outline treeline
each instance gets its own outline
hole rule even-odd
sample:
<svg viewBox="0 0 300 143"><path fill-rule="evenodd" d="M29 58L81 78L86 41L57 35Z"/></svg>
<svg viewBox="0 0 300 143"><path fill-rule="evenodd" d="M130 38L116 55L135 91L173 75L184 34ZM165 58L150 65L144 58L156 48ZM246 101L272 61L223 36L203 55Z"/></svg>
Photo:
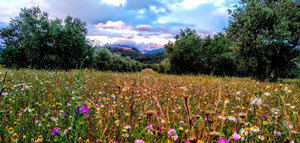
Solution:
<svg viewBox="0 0 300 143"><path fill-rule="evenodd" d="M119 55L113 54L106 49L99 50L98 48L93 48L87 44L86 38L87 32L86 24L79 19L68 16L63 20L58 19L52 20L49 19L48 13L43 12L37 7L33 7L28 9L21 9L20 15L10 21L8 26L0 30L0 36L4 41L5 47L1 53L1 63L8 67L19 68L50 69L62 69L64 70L80 68L95 68L101 70L107 70L127 72L140 71L143 65L140 63L127 58L123 58Z"/></svg>
<svg viewBox="0 0 300 143"><path fill-rule="evenodd" d="M218 34L213 37L201 38L197 35L196 31L188 28L176 35L174 44L171 42L164 46L167 57L161 64L153 66L156 70L160 72L180 74L192 73L197 74L208 74L220 76L250 76L258 80L265 81L263 80L276 81L279 77L300 78L300 60L299 49L300 41L299 37L300 29L300 1L286 0L285 1L277 0L268 1L264 0L241 0L239 6L236 6L235 10L230 12L229 25L223 34Z"/></svg>
<svg viewBox="0 0 300 143"><path fill-rule="evenodd" d="M108 45L106 45L106 46L111 53L118 54L122 56L124 58L129 57L134 60L142 63L147 65L150 64L155 64L159 63L166 58L166 54L165 56L164 52L158 52L151 55L149 54L144 54L140 52L137 48L133 47L132 47L129 49L124 49L120 47L111 47Z"/></svg>

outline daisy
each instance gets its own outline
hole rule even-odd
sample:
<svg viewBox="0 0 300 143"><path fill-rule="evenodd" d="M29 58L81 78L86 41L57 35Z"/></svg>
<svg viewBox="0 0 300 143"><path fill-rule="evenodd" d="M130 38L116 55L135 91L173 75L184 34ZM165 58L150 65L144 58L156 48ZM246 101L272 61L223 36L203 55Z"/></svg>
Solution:
<svg viewBox="0 0 300 143"><path fill-rule="evenodd" d="M236 118L235 117L231 115L231 116L226 117L231 121L236 122Z"/></svg>
<svg viewBox="0 0 300 143"><path fill-rule="evenodd" d="M127 125L123 128L127 130L131 128L131 126L129 125Z"/></svg>
<svg viewBox="0 0 300 143"><path fill-rule="evenodd" d="M240 95L241 91L237 91L236 94L239 95Z"/></svg>
<svg viewBox="0 0 300 143"><path fill-rule="evenodd" d="M29 111L27 112L31 113L32 112L32 111L33 110L28 107L26 107L24 111L25 112Z"/></svg>
<svg viewBox="0 0 300 143"><path fill-rule="evenodd" d="M255 125L256 126L253 126L250 128L252 132L259 132L260 131L259 127Z"/></svg>
<svg viewBox="0 0 300 143"><path fill-rule="evenodd" d="M245 135L246 136L249 134L250 130L250 128L246 127L247 128L242 128L240 131L240 133Z"/></svg>
<svg viewBox="0 0 300 143"><path fill-rule="evenodd" d="M262 100L259 98L251 98L251 102L250 102L252 106L257 107L261 105L262 104Z"/></svg>
<svg viewBox="0 0 300 143"><path fill-rule="evenodd" d="M229 98L226 98L225 100L225 104L229 104Z"/></svg>
<svg viewBox="0 0 300 143"><path fill-rule="evenodd" d="M124 137L129 137L129 134L127 133L121 135Z"/></svg>
<svg viewBox="0 0 300 143"><path fill-rule="evenodd" d="M221 115L217 118L224 120L226 120L226 117L223 115Z"/></svg>
<svg viewBox="0 0 300 143"><path fill-rule="evenodd" d="M270 96L271 95L270 92L266 92L265 94L266 96Z"/></svg>
<svg viewBox="0 0 300 143"><path fill-rule="evenodd" d="M264 137L264 135L259 135L258 137L262 142L265 138Z"/></svg>

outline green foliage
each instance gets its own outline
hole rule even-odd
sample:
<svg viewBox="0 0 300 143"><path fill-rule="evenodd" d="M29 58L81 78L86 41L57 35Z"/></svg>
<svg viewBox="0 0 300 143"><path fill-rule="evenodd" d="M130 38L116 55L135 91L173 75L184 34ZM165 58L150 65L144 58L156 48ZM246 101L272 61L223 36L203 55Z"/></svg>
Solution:
<svg viewBox="0 0 300 143"><path fill-rule="evenodd" d="M220 76L227 75L231 75L235 74L235 64L231 58L230 53L229 43L225 36L221 34L216 35L212 38L208 37L206 38L202 38L197 35L196 31L191 29L187 28L176 35L175 39L175 43L168 43L165 47L166 52L170 66L170 72L180 74L188 73L220 75Z"/></svg>
<svg viewBox="0 0 300 143"><path fill-rule="evenodd" d="M39 69L43 68L48 69L68 69L79 68L81 61L92 55L92 49L87 45L85 37L87 33L86 24L79 19L68 16L63 21L58 19L54 20L50 20L47 13L43 12L37 7L33 7L29 9L23 8L17 17L11 20L9 26L0 30L0 37L4 39L4 43L6 47L1 54L2 63L9 67L28 68L26 67ZM88 59L86 63L91 62Z"/></svg>
<svg viewBox="0 0 300 143"><path fill-rule="evenodd" d="M125 72L132 72L141 71L142 69L142 64L136 61L132 60L128 57L126 58L122 58L121 55L117 54L113 54L106 48L102 48L104 49L95 49L93 61L94 65L95 68L99 70L107 70Z"/></svg>
<svg viewBox="0 0 300 143"><path fill-rule="evenodd" d="M233 54L237 63L239 63L239 67L245 75L250 75L259 80L266 80L264 79L276 80L278 76L281 76L289 66L290 62L299 55L299 48L300 18L300 5L299 1L287 0L283 1L279 0L272 1L258 0L242 0L240 5L234 10L229 21L229 26L226 31L227 35L232 42Z"/></svg>

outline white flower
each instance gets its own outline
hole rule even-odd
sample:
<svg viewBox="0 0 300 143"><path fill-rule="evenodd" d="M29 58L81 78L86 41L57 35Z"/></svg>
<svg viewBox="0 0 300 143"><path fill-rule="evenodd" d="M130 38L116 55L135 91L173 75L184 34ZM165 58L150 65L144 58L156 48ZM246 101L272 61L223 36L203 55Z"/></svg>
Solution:
<svg viewBox="0 0 300 143"><path fill-rule="evenodd" d="M236 122L237 121L235 117L233 116L228 116L227 118L231 121Z"/></svg>
<svg viewBox="0 0 300 143"><path fill-rule="evenodd" d="M240 95L241 91L237 91L236 94L239 95Z"/></svg>
<svg viewBox="0 0 300 143"><path fill-rule="evenodd" d="M271 95L270 92L266 92L265 94L266 96L270 96Z"/></svg>
<svg viewBox="0 0 300 143"><path fill-rule="evenodd" d="M253 132L259 132L260 131L259 127L255 125L256 126L253 126L249 129Z"/></svg>
<svg viewBox="0 0 300 143"><path fill-rule="evenodd" d="M123 128L127 130L131 128L131 126L129 125L127 125Z"/></svg>
<svg viewBox="0 0 300 143"><path fill-rule="evenodd" d="M222 115L221 115L217 118L224 120L226 120L226 117Z"/></svg>
<svg viewBox="0 0 300 143"><path fill-rule="evenodd" d="M259 135L258 138L262 141L265 139L263 135Z"/></svg>
<svg viewBox="0 0 300 143"><path fill-rule="evenodd" d="M225 104L229 104L229 98L228 98L226 99L225 100Z"/></svg>
<svg viewBox="0 0 300 143"><path fill-rule="evenodd" d="M262 104L262 100L259 98L251 98L251 105L257 107L261 105Z"/></svg>
<svg viewBox="0 0 300 143"><path fill-rule="evenodd" d="M121 135L124 137L129 137L129 134L127 133Z"/></svg>
<svg viewBox="0 0 300 143"><path fill-rule="evenodd" d="M295 106L290 106L291 109L295 109Z"/></svg>

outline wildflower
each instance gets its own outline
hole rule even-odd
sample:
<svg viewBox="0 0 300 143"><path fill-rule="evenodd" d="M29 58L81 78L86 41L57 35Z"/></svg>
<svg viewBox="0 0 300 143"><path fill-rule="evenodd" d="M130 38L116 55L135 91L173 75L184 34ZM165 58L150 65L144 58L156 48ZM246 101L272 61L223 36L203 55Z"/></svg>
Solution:
<svg viewBox="0 0 300 143"><path fill-rule="evenodd" d="M245 135L242 133L239 134L241 140L244 140Z"/></svg>
<svg viewBox="0 0 300 143"><path fill-rule="evenodd" d="M295 109L295 106L290 106L291 109Z"/></svg>
<svg viewBox="0 0 300 143"><path fill-rule="evenodd" d="M217 118L224 120L226 120L226 117L223 115L221 115Z"/></svg>
<svg viewBox="0 0 300 143"><path fill-rule="evenodd" d="M190 143L190 141L186 141L185 143Z"/></svg>
<svg viewBox="0 0 300 143"><path fill-rule="evenodd" d="M240 112L238 116L241 118L244 118L248 115L245 113L241 112L241 114Z"/></svg>
<svg viewBox="0 0 300 143"><path fill-rule="evenodd" d="M225 100L225 104L229 104L229 98L226 98Z"/></svg>
<svg viewBox="0 0 300 143"><path fill-rule="evenodd" d="M289 129L293 129L293 126L291 125L289 125Z"/></svg>
<svg viewBox="0 0 300 143"><path fill-rule="evenodd" d="M250 128L252 132L259 132L260 131L259 127L255 125L256 126L253 126Z"/></svg>
<svg viewBox="0 0 300 143"><path fill-rule="evenodd" d="M78 110L83 114L88 114L89 110L90 109L85 107L87 106L82 105L80 109Z"/></svg>
<svg viewBox="0 0 300 143"><path fill-rule="evenodd" d="M120 122L119 120L116 120L115 123L118 127Z"/></svg>
<svg viewBox="0 0 300 143"><path fill-rule="evenodd" d="M232 136L232 139L237 140L239 140L241 138L240 135L235 132Z"/></svg>
<svg viewBox="0 0 300 143"><path fill-rule="evenodd" d="M162 118L161 123L165 124L163 123L165 123L167 122L163 119Z"/></svg>
<svg viewBox="0 0 300 143"><path fill-rule="evenodd" d="M220 143L230 143L230 140L226 141L228 140L225 138L219 138L221 139L217 142Z"/></svg>
<svg viewBox="0 0 300 143"><path fill-rule="evenodd" d="M262 103L262 100L259 98L251 98L251 105L255 107L259 107Z"/></svg>
<svg viewBox="0 0 300 143"><path fill-rule="evenodd" d="M4 96L7 96L8 94L9 93L5 92L1 94Z"/></svg>
<svg viewBox="0 0 300 143"><path fill-rule="evenodd" d="M280 132L275 130L273 131L274 135L282 136L281 135L283 134Z"/></svg>
<svg viewBox="0 0 300 143"><path fill-rule="evenodd" d="M13 133L12 138L13 142L17 142L18 139L18 135L15 133Z"/></svg>
<svg viewBox="0 0 300 143"><path fill-rule="evenodd" d="M292 130L291 133L295 134L299 134L298 133L296 130Z"/></svg>
<svg viewBox="0 0 300 143"><path fill-rule="evenodd" d="M183 131L183 127L179 127L179 130L182 131Z"/></svg>
<svg viewBox="0 0 300 143"><path fill-rule="evenodd" d="M240 133L246 135L247 136L249 134L250 130L250 128L246 127L247 128L242 128L240 131Z"/></svg>
<svg viewBox="0 0 300 143"><path fill-rule="evenodd" d="M270 96L271 95L270 92L266 92L265 94L266 96Z"/></svg>
<svg viewBox="0 0 300 143"><path fill-rule="evenodd" d="M176 132L176 130L174 129L170 129L168 132L169 135L175 134Z"/></svg>
<svg viewBox="0 0 300 143"><path fill-rule="evenodd" d="M52 116L52 120L56 122L58 119L59 118L53 117Z"/></svg>
<svg viewBox="0 0 300 143"><path fill-rule="evenodd" d="M184 124L185 122L184 121L180 121L179 124Z"/></svg>
<svg viewBox="0 0 300 143"><path fill-rule="evenodd" d="M27 112L31 113L32 112L32 111L33 110L28 107L26 107L24 111L25 112L29 111Z"/></svg>
<svg viewBox="0 0 300 143"><path fill-rule="evenodd" d="M8 132L12 134L14 131L14 130L11 126L9 129L8 127Z"/></svg>
<svg viewBox="0 0 300 143"><path fill-rule="evenodd" d="M178 139L178 135L175 135L170 138L173 138L174 141Z"/></svg>
<svg viewBox="0 0 300 143"><path fill-rule="evenodd" d="M135 143L144 143L144 141L142 140L135 140Z"/></svg>
<svg viewBox="0 0 300 143"><path fill-rule="evenodd" d="M231 121L236 122L236 118L233 116L228 116L227 118Z"/></svg>
<svg viewBox="0 0 300 143"><path fill-rule="evenodd" d="M129 137L129 134L127 133L121 135L124 137Z"/></svg>
<svg viewBox="0 0 300 143"><path fill-rule="evenodd" d="M236 94L239 95L240 95L241 91L237 91Z"/></svg>
<svg viewBox="0 0 300 143"><path fill-rule="evenodd" d="M264 137L264 135L259 135L258 137L262 142L265 138Z"/></svg>
<svg viewBox="0 0 300 143"><path fill-rule="evenodd" d="M131 126L129 125L127 125L123 128L127 130L131 128Z"/></svg>
<svg viewBox="0 0 300 143"><path fill-rule="evenodd" d="M52 129L52 134L55 135L60 136L60 134L55 128L54 126Z"/></svg>

